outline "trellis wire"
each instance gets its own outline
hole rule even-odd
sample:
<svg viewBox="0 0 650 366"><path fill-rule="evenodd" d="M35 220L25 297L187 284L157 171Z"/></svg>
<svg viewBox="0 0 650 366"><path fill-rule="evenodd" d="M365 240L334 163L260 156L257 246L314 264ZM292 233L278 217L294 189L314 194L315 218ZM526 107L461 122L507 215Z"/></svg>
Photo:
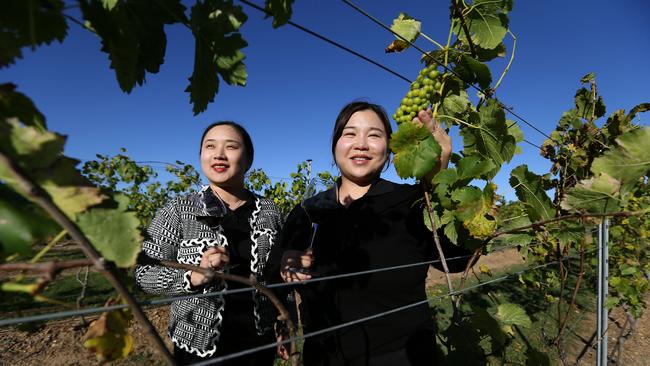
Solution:
<svg viewBox="0 0 650 366"><path fill-rule="evenodd" d="M563 259L543 264L511 273L505 275L497 278L458 290L447 293L443 295L433 297L386 311L369 316L316 331L289 339L260 346L212 359L193 364L191 366L203 366L225 361L257 352L263 350L275 347L279 344L287 344L294 340L300 340L327 333L354 325L372 320L405 310L411 308L423 305L432 301L442 299L454 295L458 295L477 288L502 281L512 276L518 275L526 272L539 269L559 263L570 258L568 256Z"/></svg>
<svg viewBox="0 0 650 366"><path fill-rule="evenodd" d="M474 89L487 96L487 94L484 90L471 83L465 81L459 74L430 55L421 48L391 29L387 26L364 10L348 0L341 0L345 3L363 15L405 42L406 42L424 55L432 60L447 71L453 74ZM511 108L502 103L495 96L495 99L501 107L542 135L552 140L551 136L547 134L525 119L511 110ZM523 140L530 144L541 149L541 148L525 140Z"/></svg>
<svg viewBox="0 0 650 366"><path fill-rule="evenodd" d="M362 59L396 76L410 84L412 81L408 78L402 75L382 64L329 38L307 28L297 24L291 20L286 23L313 36L337 47ZM501 107L540 133L550 138L548 135L517 114L509 107L497 100ZM259 6L247 0L238 0L241 2L270 16L271 14ZM475 89L484 93L483 90L471 83L467 82L454 71L441 64L441 66ZM424 54L428 54L417 46L403 38L403 39L415 48ZM536 148L541 150L540 146L525 139L523 141ZM382 23L376 20L381 25L385 27ZM350 3L351 7L356 5ZM390 28L386 28L391 32ZM397 36L402 37L395 33Z"/></svg>
<svg viewBox="0 0 650 366"><path fill-rule="evenodd" d="M115 305L73 310L27 316L18 318L0 319L0 327L32 322L53 320L62 318L88 315L127 308L126 304ZM265 287L272 289L286 287L297 287L305 284L324 281L334 279L338 279L370 274L424 265L429 265L442 262L438 259L434 260L374 269L356 272L327 276L313 278L309 280L299 282L271 284ZM140 306L151 306L164 305L176 301L186 300L196 298L208 298L246 292L254 291L253 287L243 287L245 288L231 289L217 292L176 296L139 302ZM495 253L520 246L520 244L514 244L497 248L489 253ZM454 257L446 258L447 262L471 257L473 255L463 255ZM528 247L544 244L540 242L539 243L525 245Z"/></svg>

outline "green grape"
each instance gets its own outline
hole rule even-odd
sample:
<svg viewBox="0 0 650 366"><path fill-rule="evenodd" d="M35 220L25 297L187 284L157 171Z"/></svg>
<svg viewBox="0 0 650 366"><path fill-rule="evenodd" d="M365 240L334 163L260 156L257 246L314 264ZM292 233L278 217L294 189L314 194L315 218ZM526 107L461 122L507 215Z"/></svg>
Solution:
<svg viewBox="0 0 650 366"><path fill-rule="evenodd" d="M414 90L420 89L420 85L417 81L411 84L411 89Z"/></svg>

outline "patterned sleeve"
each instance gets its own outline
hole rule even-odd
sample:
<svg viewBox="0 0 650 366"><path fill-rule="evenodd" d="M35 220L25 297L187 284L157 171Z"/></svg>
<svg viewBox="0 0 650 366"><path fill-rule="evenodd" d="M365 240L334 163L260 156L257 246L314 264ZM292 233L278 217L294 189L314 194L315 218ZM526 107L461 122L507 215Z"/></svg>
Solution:
<svg viewBox="0 0 650 366"><path fill-rule="evenodd" d="M175 208L175 201L171 201L157 212L147 231L147 238L143 241L142 248L143 253L152 258L162 260L177 261L177 252L182 236L181 224L178 213ZM135 272L136 283L144 291L151 294L166 294L170 295L196 292L191 286L190 279L191 271L170 268L162 266L150 265L137 265Z"/></svg>

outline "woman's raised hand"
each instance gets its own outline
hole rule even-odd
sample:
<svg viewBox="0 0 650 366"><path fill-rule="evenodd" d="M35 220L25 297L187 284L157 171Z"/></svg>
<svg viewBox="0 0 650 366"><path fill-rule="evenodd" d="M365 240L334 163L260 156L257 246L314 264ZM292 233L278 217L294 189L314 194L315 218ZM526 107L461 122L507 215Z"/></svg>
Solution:
<svg viewBox="0 0 650 366"><path fill-rule="evenodd" d="M281 264L281 276L284 282L297 282L311 279L309 271L314 261L313 253L311 249L305 250L307 251L293 250L284 251Z"/></svg>
<svg viewBox="0 0 650 366"><path fill-rule="evenodd" d="M203 254L200 262L199 267L206 268L210 268L214 270L221 270L228 264L230 259L225 248L226 247L220 247L212 247L206 250ZM190 281L193 286L199 286L204 285L209 281L204 274L194 271L193 270Z"/></svg>
<svg viewBox="0 0 650 366"><path fill-rule="evenodd" d="M434 138L441 147L440 168L443 169L447 167L452 150L452 144L451 139L446 132L433 117L430 109L419 111L418 116L413 119L413 122L427 127L431 132Z"/></svg>

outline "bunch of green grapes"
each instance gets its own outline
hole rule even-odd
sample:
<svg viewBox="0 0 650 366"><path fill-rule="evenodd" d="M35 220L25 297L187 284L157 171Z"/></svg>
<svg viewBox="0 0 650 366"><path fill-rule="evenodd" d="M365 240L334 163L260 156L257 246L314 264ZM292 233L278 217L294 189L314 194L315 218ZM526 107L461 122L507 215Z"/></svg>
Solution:
<svg viewBox="0 0 650 366"><path fill-rule="evenodd" d="M402 100L400 105L393 116L393 118L398 124L412 120L420 110L425 110L435 98L441 86L442 76L433 64L422 69L415 81L411 83L410 89Z"/></svg>

